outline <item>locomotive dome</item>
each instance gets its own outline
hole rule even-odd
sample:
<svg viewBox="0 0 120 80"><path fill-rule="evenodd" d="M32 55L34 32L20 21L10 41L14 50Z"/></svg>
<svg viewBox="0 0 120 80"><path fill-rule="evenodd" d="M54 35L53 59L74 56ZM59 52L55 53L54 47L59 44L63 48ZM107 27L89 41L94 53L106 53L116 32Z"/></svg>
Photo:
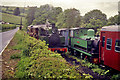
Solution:
<svg viewBox="0 0 120 80"><path fill-rule="evenodd" d="M120 31L120 25L111 25L113 26L108 26L102 27L101 31Z"/></svg>
<svg viewBox="0 0 120 80"><path fill-rule="evenodd" d="M94 36L95 33L93 29L88 29L87 34L89 36L94 37Z"/></svg>

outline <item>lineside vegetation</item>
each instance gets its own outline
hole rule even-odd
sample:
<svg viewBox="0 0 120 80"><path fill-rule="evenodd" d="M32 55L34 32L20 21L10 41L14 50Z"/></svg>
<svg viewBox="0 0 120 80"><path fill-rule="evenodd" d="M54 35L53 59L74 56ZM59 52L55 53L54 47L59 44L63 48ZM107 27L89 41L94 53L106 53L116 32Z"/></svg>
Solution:
<svg viewBox="0 0 120 80"><path fill-rule="evenodd" d="M81 74L83 73L78 73L80 72L76 70L76 66L72 65L71 65L68 63L66 61L61 55L55 52L50 52L52 51L48 50L48 46L45 42L45 41L38 40L29 36L23 31L18 31L16 34L14 39L17 39L17 45L12 47L12 48L17 50L21 50L22 57L21 58L21 59L18 64L16 71L15 78L28 78L32 79L37 78L37 79L52 78L56 78L60 79L61 78L70 78L68 79L72 78L77 79L77 78L79 79L83 79L85 78L84 74L82 77ZM89 78L91 77L86 77Z"/></svg>

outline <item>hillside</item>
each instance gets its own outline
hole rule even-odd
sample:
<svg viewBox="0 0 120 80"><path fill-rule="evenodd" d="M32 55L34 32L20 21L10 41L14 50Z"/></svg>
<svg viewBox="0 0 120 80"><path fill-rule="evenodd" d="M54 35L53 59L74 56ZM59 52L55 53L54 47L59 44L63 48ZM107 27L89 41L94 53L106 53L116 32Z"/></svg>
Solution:
<svg viewBox="0 0 120 80"><path fill-rule="evenodd" d="M5 13L0 13L1 14L2 14L2 20L5 22L7 22L15 24L20 24L21 17L20 16L16 16L9 14ZM25 17L22 17L22 21L24 25L25 23Z"/></svg>

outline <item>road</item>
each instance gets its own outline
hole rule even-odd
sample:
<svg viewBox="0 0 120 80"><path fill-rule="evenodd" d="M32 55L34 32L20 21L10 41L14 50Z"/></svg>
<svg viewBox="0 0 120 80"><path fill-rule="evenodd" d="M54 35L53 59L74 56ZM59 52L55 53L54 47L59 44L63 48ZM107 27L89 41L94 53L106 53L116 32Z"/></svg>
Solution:
<svg viewBox="0 0 120 80"><path fill-rule="evenodd" d="M13 37L16 32L17 32L19 28L17 26L17 28L9 31L3 32L0 33L0 56L4 50L7 46Z"/></svg>
<svg viewBox="0 0 120 80"><path fill-rule="evenodd" d="M0 80L2 79L2 56L1 55L4 50L7 46L13 37L16 32L17 32L19 28L14 29L9 31L3 32L0 33Z"/></svg>

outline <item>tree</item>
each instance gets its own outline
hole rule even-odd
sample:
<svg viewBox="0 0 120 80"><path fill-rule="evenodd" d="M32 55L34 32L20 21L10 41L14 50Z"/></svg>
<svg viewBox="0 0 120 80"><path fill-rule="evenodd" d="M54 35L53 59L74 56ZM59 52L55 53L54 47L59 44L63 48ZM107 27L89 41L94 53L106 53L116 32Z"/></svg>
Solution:
<svg viewBox="0 0 120 80"><path fill-rule="evenodd" d="M95 28L96 29L103 26L103 24L101 20L99 19L95 20L97 19L90 19L90 23L86 23L86 27L91 28Z"/></svg>
<svg viewBox="0 0 120 80"><path fill-rule="evenodd" d="M120 25L120 12L119 14L109 18L108 21L107 25L113 25L117 24Z"/></svg>
<svg viewBox="0 0 120 80"><path fill-rule="evenodd" d="M10 10L9 9L9 6L6 6L6 11Z"/></svg>
<svg viewBox="0 0 120 80"><path fill-rule="evenodd" d="M117 19L118 23L116 24L120 25L120 12L118 12L118 21Z"/></svg>
<svg viewBox="0 0 120 80"><path fill-rule="evenodd" d="M20 12L19 7L16 7L14 10L13 14L17 16L21 13Z"/></svg>
<svg viewBox="0 0 120 80"><path fill-rule="evenodd" d="M107 19L106 14L102 13L101 11L96 9L97 10L93 10L85 14L84 19L83 17L84 21L83 19L84 24L91 24L92 26L91 27L95 27L93 28L97 27L101 27L105 25L106 25L107 21ZM89 26L89 27L90 27L90 26Z"/></svg>
<svg viewBox="0 0 120 80"><path fill-rule="evenodd" d="M114 25L115 23L115 18L114 17L110 17L108 20L107 26L108 25Z"/></svg>
<svg viewBox="0 0 120 80"><path fill-rule="evenodd" d="M27 25L31 25L32 23L35 18L34 15L35 17L35 12L37 7L29 7L28 12L26 17L27 21Z"/></svg>
<svg viewBox="0 0 120 80"><path fill-rule="evenodd" d="M54 7L51 5L48 4L40 6L39 10L38 8L35 14L35 21L34 19L33 24L45 24L46 20L48 19L50 23L56 23L57 21L57 16L62 12L62 8L60 7Z"/></svg>
<svg viewBox="0 0 120 80"><path fill-rule="evenodd" d="M56 23L59 28L66 27L67 28L76 27L80 26L81 18L79 10L78 10L74 8L72 9L68 9L66 10L57 17L57 21L58 19L57 23Z"/></svg>

